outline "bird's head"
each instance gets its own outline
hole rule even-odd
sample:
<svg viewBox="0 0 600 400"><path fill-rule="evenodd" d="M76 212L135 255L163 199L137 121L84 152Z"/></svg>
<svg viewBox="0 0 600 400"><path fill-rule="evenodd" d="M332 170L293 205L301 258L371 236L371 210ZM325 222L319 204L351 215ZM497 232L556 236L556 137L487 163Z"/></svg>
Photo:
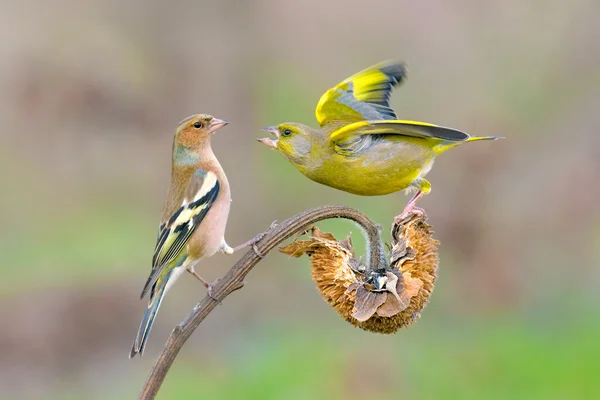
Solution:
<svg viewBox="0 0 600 400"><path fill-rule="evenodd" d="M221 128L229 123L207 114L196 114L182 120L179 124L175 136L175 143L189 149L197 149L207 143L210 136Z"/></svg>
<svg viewBox="0 0 600 400"><path fill-rule="evenodd" d="M284 123L279 125L262 128L262 130L271 133L274 137L256 139L261 143L276 150L287 159L296 164L302 164L309 160L308 156L311 151L315 140L313 129L305 125L297 123Z"/></svg>

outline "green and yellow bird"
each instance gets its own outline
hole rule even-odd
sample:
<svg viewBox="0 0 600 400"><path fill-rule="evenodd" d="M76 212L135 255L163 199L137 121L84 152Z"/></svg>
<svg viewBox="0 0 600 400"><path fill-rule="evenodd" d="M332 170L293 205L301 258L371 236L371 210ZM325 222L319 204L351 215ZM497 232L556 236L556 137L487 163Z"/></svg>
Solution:
<svg viewBox="0 0 600 400"><path fill-rule="evenodd" d="M431 184L424 177L431 169L436 156L462 143L479 140L495 140L499 137L474 137L455 129L434 125L429 123L398 119L389 102L392 89L406 79L407 69L403 62L387 61L370 67L348 78L326 92L317 103L316 117L321 128L314 128L298 123L285 123L264 128L276 137L257 139L262 143L275 149L309 179L325 185L358 195L369 196L383 195L407 189L417 189L399 218L402 219L411 213L423 211L414 205L422 195L430 192Z"/></svg>

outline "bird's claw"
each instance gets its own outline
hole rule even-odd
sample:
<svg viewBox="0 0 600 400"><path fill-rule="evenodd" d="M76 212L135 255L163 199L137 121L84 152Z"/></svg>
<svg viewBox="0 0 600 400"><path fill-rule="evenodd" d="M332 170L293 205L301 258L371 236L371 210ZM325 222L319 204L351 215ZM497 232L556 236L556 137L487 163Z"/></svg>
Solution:
<svg viewBox="0 0 600 400"><path fill-rule="evenodd" d="M264 259L265 255L264 255L259 251L257 245L256 247L256 242L255 242L251 244L252 248L255 253L260 259Z"/></svg>
<svg viewBox="0 0 600 400"><path fill-rule="evenodd" d="M277 221L275 219L271 224L268 230L260 233L255 236L255 237L232 249L231 253L227 253L229 254L233 253L241 249L246 247L251 246L256 255L263 260L264 256L258 249L256 243L260 241L263 237L267 235L267 233L277 225Z"/></svg>
<svg viewBox="0 0 600 400"><path fill-rule="evenodd" d="M260 259L264 259L265 255L264 255L259 251L257 246L256 245L257 241L258 242L267 235L268 231L277 226L277 222L276 220L271 223L271 224L268 230L264 232L262 232L258 234L252 239L251 238L250 244L252 248L255 253Z"/></svg>
<svg viewBox="0 0 600 400"><path fill-rule="evenodd" d="M399 224L403 224L405 223L412 218L416 216L420 217L424 215L425 215L425 211L422 208L414 206L407 206L401 214L396 216L394 219L394 223Z"/></svg>
<svg viewBox="0 0 600 400"><path fill-rule="evenodd" d="M259 241L265 236L266 236L267 232L267 231L257 234L251 241L250 241L252 245L254 245Z"/></svg>
<svg viewBox="0 0 600 400"><path fill-rule="evenodd" d="M218 277L212 283L207 285L207 295L212 299L216 301L220 302L221 300L217 298L212 294L214 287L221 279L222 278Z"/></svg>

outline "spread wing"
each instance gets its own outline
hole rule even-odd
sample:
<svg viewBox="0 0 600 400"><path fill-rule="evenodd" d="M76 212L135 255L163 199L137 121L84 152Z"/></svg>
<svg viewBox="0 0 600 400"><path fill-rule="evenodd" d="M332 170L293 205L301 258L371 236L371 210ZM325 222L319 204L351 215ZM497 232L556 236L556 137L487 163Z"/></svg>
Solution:
<svg viewBox="0 0 600 400"><path fill-rule="evenodd" d="M188 184L182 204L169 219L159 227L159 232L153 258L152 270L141 295L142 299L148 291L155 283L169 264L178 256L202 221L218 196L220 185L215 173L199 169L193 174Z"/></svg>
<svg viewBox="0 0 600 400"><path fill-rule="evenodd" d="M451 142L461 142L469 139L470 137L467 133L454 129L422 122L402 120L382 120L380 121L365 121L355 122L344 126L332 132L330 138L337 153L349 156L359 153L370 146L374 140L378 140L392 135L423 139L434 139Z"/></svg>
<svg viewBox="0 0 600 400"><path fill-rule="evenodd" d="M395 113L391 108L389 104L392 88L398 85L406 78L407 68L404 63L395 61L387 61L370 67L348 78L326 92L320 99L316 109L316 117L321 127L332 121L344 121L351 122L369 120L397 120Z"/></svg>
<svg viewBox="0 0 600 400"><path fill-rule="evenodd" d="M363 135L400 135L409 137L426 139L431 138L450 141L462 141L466 140L470 137L467 133L454 129L423 122L403 120L385 120L383 121L362 121L349 124L331 133L330 138L334 143L342 143L354 140Z"/></svg>

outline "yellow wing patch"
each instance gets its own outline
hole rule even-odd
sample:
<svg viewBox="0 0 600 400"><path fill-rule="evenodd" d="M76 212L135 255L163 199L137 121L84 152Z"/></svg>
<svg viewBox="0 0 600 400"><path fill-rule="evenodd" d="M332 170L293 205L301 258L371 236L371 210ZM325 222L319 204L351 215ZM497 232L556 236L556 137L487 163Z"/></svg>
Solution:
<svg viewBox="0 0 600 400"><path fill-rule="evenodd" d="M370 123L367 120L362 122L357 122L346 125L338 129L331 133L330 137L331 141L336 142L344 141L344 139L348 138L354 135L356 130L360 129L360 128L369 126Z"/></svg>
<svg viewBox="0 0 600 400"><path fill-rule="evenodd" d="M393 61L389 61L374 65L353 75L327 91L319 100L315 113L317 120L321 126L333 121L343 121L352 122L364 120L396 119L396 115L389 105L389 100L392 88L401 83L407 75L407 69L404 63Z"/></svg>
<svg viewBox="0 0 600 400"><path fill-rule="evenodd" d="M353 77L349 80L353 85L353 90L354 96L357 100L365 102L374 102L383 101L386 93L386 84L389 84L388 80L389 76L385 74L378 69L373 70L368 70Z"/></svg>

